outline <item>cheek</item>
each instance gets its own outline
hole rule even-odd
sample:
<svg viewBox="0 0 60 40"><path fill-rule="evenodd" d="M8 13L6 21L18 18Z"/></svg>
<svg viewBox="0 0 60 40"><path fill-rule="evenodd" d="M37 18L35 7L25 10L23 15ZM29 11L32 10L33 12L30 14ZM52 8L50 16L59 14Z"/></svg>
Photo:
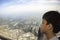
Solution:
<svg viewBox="0 0 60 40"><path fill-rule="evenodd" d="M45 31L46 27L46 25L44 24L42 24L41 29L43 31Z"/></svg>

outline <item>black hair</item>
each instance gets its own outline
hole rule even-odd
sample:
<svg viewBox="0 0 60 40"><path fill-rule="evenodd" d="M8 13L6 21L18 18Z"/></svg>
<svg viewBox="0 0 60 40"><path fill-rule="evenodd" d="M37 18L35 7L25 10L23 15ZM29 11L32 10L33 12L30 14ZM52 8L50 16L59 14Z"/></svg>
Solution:
<svg viewBox="0 0 60 40"><path fill-rule="evenodd" d="M60 13L57 11L50 11L46 12L43 16L43 20L44 18L47 22L47 24L52 24L53 28L53 32L56 33L58 33L60 30Z"/></svg>

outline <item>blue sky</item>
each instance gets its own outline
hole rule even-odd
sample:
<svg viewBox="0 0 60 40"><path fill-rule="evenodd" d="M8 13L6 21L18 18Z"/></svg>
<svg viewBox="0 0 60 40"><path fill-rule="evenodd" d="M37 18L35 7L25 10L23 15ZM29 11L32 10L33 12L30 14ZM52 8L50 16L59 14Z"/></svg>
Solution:
<svg viewBox="0 0 60 40"><path fill-rule="evenodd" d="M15 4L20 4L27 3L33 0L0 0L0 4L10 3Z"/></svg>
<svg viewBox="0 0 60 40"><path fill-rule="evenodd" d="M0 5L1 10L0 8L1 13L0 14L10 14L21 13L19 14L24 13L25 15L25 12L38 12L42 11L43 13L43 11L52 10L59 10L60 8L60 1L54 0L50 1L46 0L0 0L0 4L1 6Z"/></svg>
<svg viewBox="0 0 60 40"><path fill-rule="evenodd" d="M0 0L0 3L3 4L7 2L10 2L12 0Z"/></svg>

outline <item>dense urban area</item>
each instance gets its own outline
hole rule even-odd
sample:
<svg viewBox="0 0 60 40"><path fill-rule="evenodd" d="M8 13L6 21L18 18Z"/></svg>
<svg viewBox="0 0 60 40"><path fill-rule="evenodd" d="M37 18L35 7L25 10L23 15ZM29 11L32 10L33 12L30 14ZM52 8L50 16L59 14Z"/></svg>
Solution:
<svg viewBox="0 0 60 40"><path fill-rule="evenodd" d="M25 18L27 19L21 18L8 18L10 17L6 18L0 17L0 36L7 38L9 40L9 39L14 40L37 40L38 29L39 29L41 22L39 18Z"/></svg>

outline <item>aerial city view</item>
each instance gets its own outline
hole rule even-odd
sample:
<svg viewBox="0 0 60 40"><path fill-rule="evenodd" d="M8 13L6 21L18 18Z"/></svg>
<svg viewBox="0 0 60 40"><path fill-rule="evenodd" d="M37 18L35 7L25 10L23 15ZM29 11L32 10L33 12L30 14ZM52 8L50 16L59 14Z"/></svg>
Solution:
<svg viewBox="0 0 60 40"><path fill-rule="evenodd" d="M50 10L56 10L60 12L60 5L58 4L60 4L59 0L54 0L56 1L52 0L0 0L0 6L1 4L0 9L0 39L3 40L37 40L38 36L37 38L38 34L38 31L41 26L42 22L42 17L44 13ZM59 35L60 35L60 34L59 33Z"/></svg>

